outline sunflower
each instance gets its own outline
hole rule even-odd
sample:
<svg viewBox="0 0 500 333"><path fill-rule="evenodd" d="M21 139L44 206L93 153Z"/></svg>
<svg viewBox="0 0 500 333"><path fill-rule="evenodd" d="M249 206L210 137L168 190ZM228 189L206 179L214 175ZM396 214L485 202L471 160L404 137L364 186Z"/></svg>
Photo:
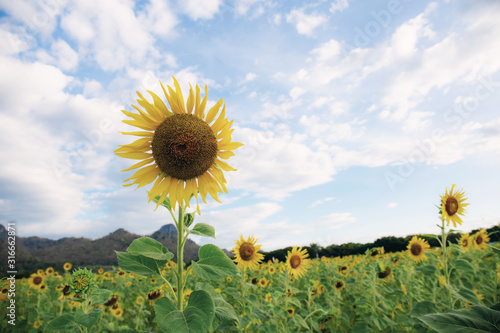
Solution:
<svg viewBox="0 0 500 333"><path fill-rule="evenodd" d="M265 301L268 302L272 302L272 297L271 293L267 293L265 296Z"/></svg>
<svg viewBox="0 0 500 333"><path fill-rule="evenodd" d="M416 237L418 236L413 236L407 247L409 251L408 253L411 259L412 259L417 263L427 260L427 256L425 254L426 250L430 248L430 247L426 240Z"/></svg>
<svg viewBox="0 0 500 333"><path fill-rule="evenodd" d="M114 316L118 318L121 317L122 317L123 313L123 310L120 308L117 309L113 311L110 312L114 315Z"/></svg>
<svg viewBox="0 0 500 333"><path fill-rule="evenodd" d="M461 235L461 237L459 243L460 243L460 247L467 252L470 250L472 244L471 242L472 240L469 234L469 233Z"/></svg>
<svg viewBox="0 0 500 333"><path fill-rule="evenodd" d="M388 280L390 279L391 273L392 271L390 267L387 267L383 270L379 271L379 273L377 275L379 279L383 279Z"/></svg>
<svg viewBox="0 0 500 333"><path fill-rule="evenodd" d="M103 303L106 306L112 306L117 303L117 302L120 298L120 296L116 295L112 295L107 301Z"/></svg>
<svg viewBox="0 0 500 333"><path fill-rule="evenodd" d="M145 301L144 297L140 296L137 296L135 302L138 305L143 305Z"/></svg>
<svg viewBox="0 0 500 333"><path fill-rule="evenodd" d="M439 278L439 284L442 286L446 286L447 280L446 282L446 277L442 275L440 275Z"/></svg>
<svg viewBox="0 0 500 333"><path fill-rule="evenodd" d="M246 241L241 234L240 235L240 239L235 241L236 243L236 247L232 249L235 256L234 262L236 262L238 266L243 268L243 270L256 268L264 258L263 254L257 252L261 249L261 245L256 245L257 239L250 235Z"/></svg>
<svg viewBox="0 0 500 333"><path fill-rule="evenodd" d="M335 282L334 286L336 290L340 291L345 287L345 283L341 280L339 280Z"/></svg>
<svg viewBox="0 0 500 333"><path fill-rule="evenodd" d="M9 287L5 286L1 288L0 295L0 301L5 301L3 300L7 299L8 294L9 290Z"/></svg>
<svg viewBox="0 0 500 333"><path fill-rule="evenodd" d="M55 272L54 271L53 267L48 267L45 272L46 275L51 275Z"/></svg>
<svg viewBox="0 0 500 333"><path fill-rule="evenodd" d="M457 222L460 226L463 222L459 215L464 215L465 211L464 207L468 206L470 204L465 202L466 198L464 196L465 194L462 189L459 191L457 190L454 194L453 192L455 185L453 183L449 193L446 189L445 195L441 197L441 219L447 221L447 227L450 221L452 221L454 227L458 227L456 225Z"/></svg>
<svg viewBox="0 0 500 333"><path fill-rule="evenodd" d="M153 301L163 296L161 290L157 289L159 290L154 290L148 293L147 295L147 299L151 301Z"/></svg>
<svg viewBox="0 0 500 333"><path fill-rule="evenodd" d="M287 308L286 310L291 318L293 315L294 317L295 311L293 308Z"/></svg>
<svg viewBox="0 0 500 333"><path fill-rule="evenodd" d="M68 271L72 268L72 264L68 262L67 262L63 265L63 269L66 271Z"/></svg>
<svg viewBox="0 0 500 333"><path fill-rule="evenodd" d="M223 103L222 98L205 114L208 89L206 85L203 101L200 97L200 88L196 84L196 97L190 85L189 95L185 104L179 83L173 78L175 90L167 85L168 93L161 82L160 83L171 110L166 105L155 93L148 91L154 100L152 105L138 91L138 104L144 108L145 112L136 106L132 105L139 113L121 111L133 120L123 120L124 123L138 127L144 131L122 132L122 134L138 136L139 139L128 145L122 145L114 151L117 156L141 161L122 171L127 171L143 167L123 182L132 181L124 186L137 185L137 189L155 181L148 195L148 202L160 195L156 208L168 197L174 210L176 202L181 206L184 201L188 208L191 196L195 196L197 203L197 211L199 215L198 193L206 204L207 193L220 203L217 194L223 191L227 193L226 182L222 171L236 171L224 161L234 155L233 150L243 145L237 142L231 142L232 122L225 118L225 103L219 115L219 110Z"/></svg>
<svg viewBox="0 0 500 333"><path fill-rule="evenodd" d="M69 282L70 290L76 294L74 295L80 296L80 295L88 293L93 286L96 284L95 277L91 270L83 269L78 269L73 272Z"/></svg>
<svg viewBox="0 0 500 333"><path fill-rule="evenodd" d="M482 251L483 250L487 247L487 243L491 240L490 239L486 230L482 229L474 235L474 245L475 249Z"/></svg>
<svg viewBox="0 0 500 333"><path fill-rule="evenodd" d="M286 264L290 275L300 277L306 273L306 267L310 264L306 258L308 257L307 250L301 247L298 249L294 246L291 251L292 252L288 251Z"/></svg>
<svg viewBox="0 0 500 333"><path fill-rule="evenodd" d="M269 281L264 277L262 277L259 282L259 286L262 287L266 287L269 283Z"/></svg>
<svg viewBox="0 0 500 333"><path fill-rule="evenodd" d="M44 275L36 273L32 273L28 281L30 287L37 289L40 289L44 281Z"/></svg>
<svg viewBox="0 0 500 333"><path fill-rule="evenodd" d="M37 320L33 323L33 327L36 329L38 329L41 325L42 327L42 322L38 320Z"/></svg>

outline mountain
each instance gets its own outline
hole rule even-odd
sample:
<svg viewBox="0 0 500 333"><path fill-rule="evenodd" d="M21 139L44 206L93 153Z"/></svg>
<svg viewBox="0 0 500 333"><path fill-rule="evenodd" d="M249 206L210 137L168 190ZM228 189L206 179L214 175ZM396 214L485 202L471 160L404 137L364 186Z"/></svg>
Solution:
<svg viewBox="0 0 500 333"><path fill-rule="evenodd" d="M68 237L55 240L38 237L16 237L16 266L19 274L31 272L41 268L52 266L56 269L62 269L62 265L66 262L72 263L74 267L83 266L118 266L117 257L115 251L125 251L133 240L142 237L120 228L104 237L94 240L81 237ZM152 234L147 236L159 241L173 253L176 261L177 243L177 230L174 224L166 224ZM188 238L184 247L184 261L198 260L198 251L200 246ZM4 226L0 224L0 258L6 258L7 243L6 245L7 232ZM5 272L6 259L0 262L1 272ZM228 251L223 252L230 255Z"/></svg>

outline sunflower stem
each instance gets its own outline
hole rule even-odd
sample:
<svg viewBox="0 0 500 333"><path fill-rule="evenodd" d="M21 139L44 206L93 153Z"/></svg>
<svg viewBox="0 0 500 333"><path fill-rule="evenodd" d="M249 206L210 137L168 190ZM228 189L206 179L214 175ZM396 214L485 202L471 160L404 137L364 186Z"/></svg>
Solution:
<svg viewBox="0 0 500 333"><path fill-rule="evenodd" d="M183 265L183 259L184 237L183 223L184 217L184 207L181 203L179 206L179 212L177 224L178 235L177 242L177 267L178 271L177 273L178 277L177 282L178 282L177 287L177 307L179 311L183 311L183 296L184 288Z"/></svg>

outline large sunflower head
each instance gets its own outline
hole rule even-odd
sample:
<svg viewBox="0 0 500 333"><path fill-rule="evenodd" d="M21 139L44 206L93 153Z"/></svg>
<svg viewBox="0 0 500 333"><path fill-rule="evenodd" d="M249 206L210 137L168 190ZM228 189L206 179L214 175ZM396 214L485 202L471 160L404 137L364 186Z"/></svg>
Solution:
<svg viewBox="0 0 500 333"><path fill-rule="evenodd" d="M474 245L475 249L483 251L487 246L487 244L490 240L489 236L486 230L482 229L474 235Z"/></svg>
<svg viewBox="0 0 500 333"><path fill-rule="evenodd" d="M469 251L472 245L472 243L473 239L470 237L469 233L465 234L462 234L460 239L459 242L461 248L467 252Z"/></svg>
<svg viewBox="0 0 500 333"><path fill-rule="evenodd" d="M464 215L466 211L464 208L470 204L465 202L465 194L462 189L459 191L454 192L455 183L453 184L449 193L446 189L445 195L441 196L441 219L446 220L448 227L450 220L455 228L457 222L460 226L463 221L461 220L460 215Z"/></svg>
<svg viewBox="0 0 500 333"><path fill-rule="evenodd" d="M160 83L169 107L153 92L148 91L153 99L153 103L148 102L138 91L138 103L144 110L132 105L139 113L121 111L131 118L122 122L142 129L142 131L122 132L122 134L138 136L140 139L116 149L115 154L121 157L141 160L123 172L139 168L126 182L131 181L126 186L137 184L137 189L155 181L148 195L150 201L160 195L156 208L168 197L174 210L176 203L189 206L191 195L196 198L198 215L200 212L198 202L198 193L206 204L207 193L220 203L217 194L223 191L227 193L226 182L222 171L236 171L223 160L234 155L233 150L241 146L239 142L231 142L232 122L225 118L225 105L221 99L205 114L208 90L205 85L205 97L200 99L200 88L196 84L196 95L191 86L185 103L178 81L173 77L175 90L167 85L167 89Z"/></svg>
<svg viewBox="0 0 500 333"><path fill-rule="evenodd" d="M236 243L236 247L232 249L235 256L234 260L238 266L243 268L245 271L248 267L250 269L258 267L259 263L264 259L264 255L257 252L261 249L261 245L256 245L257 239L250 235L246 241L241 234L240 235L240 239L235 241Z"/></svg>
<svg viewBox="0 0 500 333"><path fill-rule="evenodd" d="M288 251L286 263L289 273L293 276L300 277L306 273L306 269L309 264L308 259L308 254L306 249L302 249L302 247L298 248L294 246L292 251Z"/></svg>
<svg viewBox="0 0 500 333"><path fill-rule="evenodd" d="M44 281L44 275L37 273L33 273L30 277L28 281L30 287L36 289L40 289Z"/></svg>
<svg viewBox="0 0 500 333"><path fill-rule="evenodd" d="M419 263L419 262L427 260L427 256L425 255L426 249L427 251L430 247L426 240L419 238L415 235L410 241L407 247L409 256L416 262Z"/></svg>

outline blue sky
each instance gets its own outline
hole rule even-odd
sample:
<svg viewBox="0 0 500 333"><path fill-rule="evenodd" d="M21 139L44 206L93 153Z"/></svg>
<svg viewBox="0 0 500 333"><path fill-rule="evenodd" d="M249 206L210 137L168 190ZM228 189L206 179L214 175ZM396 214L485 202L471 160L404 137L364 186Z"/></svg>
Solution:
<svg viewBox="0 0 500 333"><path fill-rule="evenodd" d="M498 166L500 162L500 42L499 3L495 1L315 1L207 0L159 1L18 0L0 2L0 146L0 222L17 221L18 235L57 238L69 236L99 238L119 228L145 236L171 222L169 214L147 203L145 191L120 186L129 173L119 172L133 163L112 153L118 146L132 141L118 132L132 129L123 123L122 109L131 110L137 91L162 93L157 80L171 85L175 75L185 92L189 84L209 85L208 106L222 97L227 105L227 115L234 120L234 140L245 143L229 161L239 171L226 173L229 193L220 196L222 204L210 200L195 221L213 224L217 239L192 238L199 243L211 242L229 249L240 235L257 237L264 251L294 245L370 242L382 236L438 232L436 203L453 183L466 191L470 205L460 232L499 224L500 219Z"/></svg>

